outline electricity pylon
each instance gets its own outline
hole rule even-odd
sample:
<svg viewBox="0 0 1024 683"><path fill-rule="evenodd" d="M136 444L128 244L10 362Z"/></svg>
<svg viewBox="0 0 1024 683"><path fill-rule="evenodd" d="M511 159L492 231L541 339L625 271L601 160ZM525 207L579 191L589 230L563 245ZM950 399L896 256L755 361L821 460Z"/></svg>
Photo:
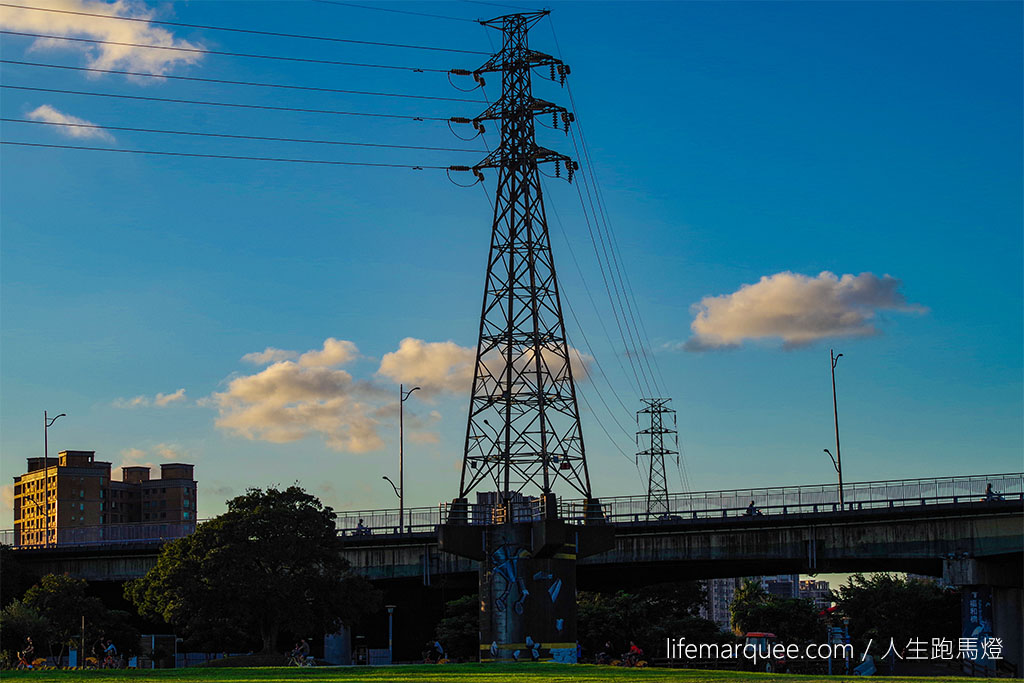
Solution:
<svg viewBox="0 0 1024 683"><path fill-rule="evenodd" d="M637 412L637 422L639 427L640 415L650 415L650 426L637 431L637 443L639 447L642 437L646 437L648 447L637 452L637 457L649 457L648 487L646 505L647 518L657 518L670 513L665 465L665 456L678 455L678 450L672 450L665 447L665 437L675 438L675 444L678 449L678 439L676 427L676 411L667 407L670 398L641 398L646 407ZM671 415L672 429L666 427L667 415Z"/></svg>
<svg viewBox="0 0 1024 683"><path fill-rule="evenodd" d="M496 169L498 178L459 493L438 533L440 549L479 561L480 619L480 657L482 661L549 660L576 662L575 566L577 557L598 553L613 546L613 531L604 522L599 502L592 497L573 376L541 188L539 166L546 164L571 181L578 165L566 156L536 144L535 118L550 115L555 126L567 130L574 117L564 108L532 96L531 76L536 68L547 68L553 80L563 80L570 70L560 60L528 48L527 33L548 11L510 14L480 23L503 32L502 50L475 71L456 71L483 83L483 74L501 73L502 97L477 117L451 119L483 131L486 121L500 121L501 145L475 166L449 169L471 171L480 179L484 169ZM586 500L570 521L562 517L554 490L557 483ZM498 492L493 504L471 505L467 496L480 489Z"/></svg>

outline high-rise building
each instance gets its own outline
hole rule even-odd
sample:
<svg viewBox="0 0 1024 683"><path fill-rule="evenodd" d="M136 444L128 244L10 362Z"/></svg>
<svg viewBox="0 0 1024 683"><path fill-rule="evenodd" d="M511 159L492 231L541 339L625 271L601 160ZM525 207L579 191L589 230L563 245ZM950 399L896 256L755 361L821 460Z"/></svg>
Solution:
<svg viewBox="0 0 1024 683"><path fill-rule="evenodd" d="M27 458L27 473L14 478L15 546L43 546L74 542L99 542L147 537L172 538L188 534L194 527L197 514L197 486L191 464L175 463L161 464L160 479L150 479L150 467L122 467L122 481L111 480L111 462L96 460L94 451L77 451L65 450L48 465L42 457ZM138 526L148 524L152 528L142 529Z"/></svg>
<svg viewBox="0 0 1024 683"><path fill-rule="evenodd" d="M719 578L705 581L707 596L705 607L701 611L701 615L717 624L722 631L731 631L731 620L730 607L737 589L742 584L743 578Z"/></svg>
<svg viewBox="0 0 1024 683"><path fill-rule="evenodd" d="M832 600L829 583L827 581L813 580L801 580L799 583L799 598L811 600L817 609L822 610L826 609L831 606Z"/></svg>
<svg viewBox="0 0 1024 683"><path fill-rule="evenodd" d="M761 585L771 596L786 599L791 599L799 597L799 574L791 575L779 575L763 576L759 577Z"/></svg>

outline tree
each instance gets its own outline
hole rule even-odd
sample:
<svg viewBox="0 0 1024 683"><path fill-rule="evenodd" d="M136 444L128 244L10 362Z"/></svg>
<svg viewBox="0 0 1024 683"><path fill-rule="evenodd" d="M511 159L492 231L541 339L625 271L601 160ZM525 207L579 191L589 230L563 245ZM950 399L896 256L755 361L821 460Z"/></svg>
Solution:
<svg viewBox="0 0 1024 683"><path fill-rule="evenodd" d="M10 604L16 599L21 597L32 584L36 578L23 563L11 546L0 544L0 581L0 607L5 607Z"/></svg>
<svg viewBox="0 0 1024 683"><path fill-rule="evenodd" d="M26 637L32 637L34 642L43 643L49 633L49 623L34 609L28 606L20 600L15 600L0 612L0 648L7 662L14 661L16 653L24 648Z"/></svg>
<svg viewBox="0 0 1024 683"><path fill-rule="evenodd" d="M931 642L931 638L950 638L954 640L960 635L961 598L958 590L941 587L932 582L910 579L885 573L866 576L859 574L851 575L847 584L832 593L837 606L837 611L850 619L849 627L852 639L857 643L865 643L870 638L887 649L891 639L899 649L904 647L912 637Z"/></svg>
<svg viewBox="0 0 1024 683"><path fill-rule="evenodd" d="M65 575L48 574L42 577L39 582L27 590L22 601L28 607L36 611L47 623L46 643L51 656L62 656L65 648L75 642L75 636L81 633L81 625L83 616L87 623L95 624L101 622L105 616L106 611L101 601L97 598L85 595L88 585L85 580L75 579Z"/></svg>
<svg viewBox="0 0 1024 683"><path fill-rule="evenodd" d="M443 646L447 655L452 659L476 661L478 657L480 606L478 597L474 594L465 596L446 602L444 610L445 615L436 628L436 638Z"/></svg>
<svg viewBox="0 0 1024 683"><path fill-rule="evenodd" d="M126 586L126 595L146 618L159 618L184 629L187 636L206 634L218 640L258 635L264 652L276 651L280 633L330 632L368 612L379 609L380 595L367 581L349 571L349 565L341 555L342 543L336 532L334 511L296 485L283 490L254 488L228 502L227 512L199 526L193 534L165 545L153 570Z"/></svg>
<svg viewBox="0 0 1024 683"><path fill-rule="evenodd" d="M813 603L805 599L780 598L772 596L766 592L759 582L746 580L742 586L737 590L730 608L731 623L736 634L741 635L753 631L771 632L775 634L780 642L788 644L807 644L820 641L824 634L825 625Z"/></svg>
<svg viewBox="0 0 1024 683"><path fill-rule="evenodd" d="M696 582L680 582L643 587L632 593L622 591L612 594L579 592L578 596L577 632L587 657L604 650L604 642L612 642L614 656L625 652L633 640L651 658L664 651L665 639L683 637L691 642L714 643L729 639L729 635L721 633L716 624L699 616L699 610L705 598L704 588Z"/></svg>

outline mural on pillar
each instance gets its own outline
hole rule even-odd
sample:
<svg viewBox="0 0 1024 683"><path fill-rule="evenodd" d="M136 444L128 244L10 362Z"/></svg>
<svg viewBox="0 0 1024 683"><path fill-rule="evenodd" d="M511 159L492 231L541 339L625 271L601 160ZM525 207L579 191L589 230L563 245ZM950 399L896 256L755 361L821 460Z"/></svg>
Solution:
<svg viewBox="0 0 1024 683"><path fill-rule="evenodd" d="M573 663L578 659L575 638L575 616L574 547L552 558L535 558L525 546L504 543L490 554L488 571L493 575L491 602L482 604L486 626L483 634L491 643L481 645L481 661L507 660L518 661L553 661Z"/></svg>

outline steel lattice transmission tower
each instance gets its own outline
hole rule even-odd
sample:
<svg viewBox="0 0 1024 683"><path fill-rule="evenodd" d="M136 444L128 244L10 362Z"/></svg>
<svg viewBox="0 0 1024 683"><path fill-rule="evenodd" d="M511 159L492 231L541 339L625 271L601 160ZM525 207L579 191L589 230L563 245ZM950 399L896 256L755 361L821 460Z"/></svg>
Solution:
<svg viewBox="0 0 1024 683"><path fill-rule="evenodd" d="M592 498L571 363L541 189L539 166L546 163L571 180L578 166L566 156L536 145L535 118L550 115L556 127L568 128L574 117L564 108L532 96L531 77L535 69L547 68L553 80L563 80L569 69L559 60L528 48L527 33L545 15L547 11L513 14L480 23L503 32L502 50L477 70L458 72L482 82L484 73L501 73L502 97L476 118L452 119L482 131L486 121L501 121L501 146L474 167L451 167L482 176L482 169L497 169L498 179L459 494L438 532L439 549L479 562L480 661L550 660L576 662L576 560L614 547L613 529L605 523L598 500ZM585 500L581 506L560 506L554 490L557 483ZM470 504L469 493L496 491L498 498Z"/></svg>
<svg viewBox="0 0 1024 683"><path fill-rule="evenodd" d="M540 67L564 79L569 69L557 58L528 49L527 32L547 11L504 16L482 23L503 32L503 48L473 74L501 73L502 97L471 122L480 129L485 121L501 121L501 146L473 168L476 173L485 168L498 169L498 180L461 479L460 499L484 484L507 500L519 492L549 494L558 480L562 480L580 496L590 499L591 491L572 370L540 182L539 165L548 164L571 181L577 165L566 156L536 145L534 120L540 116L551 117L556 127L568 128L574 117L563 107L532 97L531 72Z"/></svg>
<svg viewBox="0 0 1024 683"><path fill-rule="evenodd" d="M676 410L666 407L671 399L665 398L642 398L641 402L646 406L637 413L637 422L639 427L640 415L649 415L650 426L637 431L637 444L640 445L641 439L645 439L647 448L639 451L636 456L649 458L648 490L646 504L648 517L658 518L670 512L665 464L665 456L678 455L678 450L672 450L665 447L665 437L675 438L675 448L678 449L678 436L676 428ZM668 416L671 416L672 428L666 426Z"/></svg>

